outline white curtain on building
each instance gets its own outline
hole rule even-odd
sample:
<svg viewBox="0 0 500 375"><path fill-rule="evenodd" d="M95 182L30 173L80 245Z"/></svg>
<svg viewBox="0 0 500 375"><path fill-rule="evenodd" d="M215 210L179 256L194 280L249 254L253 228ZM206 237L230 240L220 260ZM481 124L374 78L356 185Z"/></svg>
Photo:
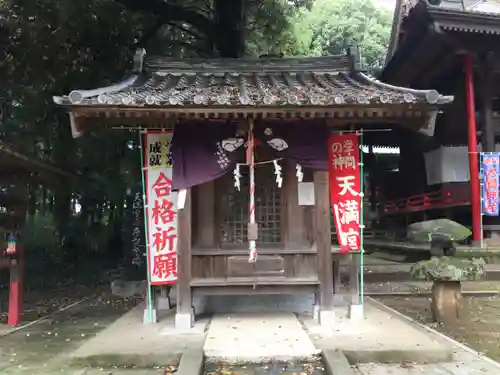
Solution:
<svg viewBox="0 0 500 375"><path fill-rule="evenodd" d="M457 146L455 147L442 147L424 154L427 181L427 185L430 186L436 184L458 182L466 182L470 181L470 177L468 159L468 146ZM500 144L496 144L495 149L496 152L500 152ZM481 145L478 145L478 152L481 152L482 148Z"/></svg>

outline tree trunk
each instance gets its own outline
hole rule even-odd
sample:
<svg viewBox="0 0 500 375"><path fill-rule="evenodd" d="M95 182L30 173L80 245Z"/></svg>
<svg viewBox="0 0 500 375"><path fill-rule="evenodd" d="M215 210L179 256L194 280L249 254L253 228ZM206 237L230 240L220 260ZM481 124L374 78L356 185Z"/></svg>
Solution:
<svg viewBox="0 0 500 375"><path fill-rule="evenodd" d="M462 300L461 283L458 281L434 281L432 288L432 295L431 308L434 321L440 323L453 322L459 319L461 314Z"/></svg>
<svg viewBox="0 0 500 375"><path fill-rule="evenodd" d="M30 183L28 186L29 195L28 202L28 215L29 217L33 217L36 213L38 200L37 201L38 196L38 192L39 186L34 183Z"/></svg>
<svg viewBox="0 0 500 375"><path fill-rule="evenodd" d="M243 56L245 49L245 43L244 36L245 26L243 20L243 8L244 2L241 0L215 0L214 5L214 9L216 16L217 39L216 46L219 51L221 57L228 58L237 58Z"/></svg>

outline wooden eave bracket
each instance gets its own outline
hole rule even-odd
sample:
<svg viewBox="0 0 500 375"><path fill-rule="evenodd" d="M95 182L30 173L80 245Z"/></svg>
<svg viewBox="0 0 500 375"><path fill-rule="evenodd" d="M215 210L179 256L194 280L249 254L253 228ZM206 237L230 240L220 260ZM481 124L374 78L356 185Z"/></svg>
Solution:
<svg viewBox="0 0 500 375"><path fill-rule="evenodd" d="M71 133L73 138L79 138L81 135L82 137L82 131L79 129L77 120L74 112L70 111L72 112L69 112L70 121Z"/></svg>
<svg viewBox="0 0 500 375"><path fill-rule="evenodd" d="M429 111L425 119L425 121L423 125L418 131L420 133L427 136L431 137L434 135L437 116L439 112L439 110L435 109L436 110Z"/></svg>

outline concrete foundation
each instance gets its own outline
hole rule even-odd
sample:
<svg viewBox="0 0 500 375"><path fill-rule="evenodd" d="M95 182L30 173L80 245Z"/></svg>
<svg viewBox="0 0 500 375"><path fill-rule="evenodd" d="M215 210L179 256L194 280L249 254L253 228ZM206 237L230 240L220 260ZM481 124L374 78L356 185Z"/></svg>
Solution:
<svg viewBox="0 0 500 375"><path fill-rule="evenodd" d="M152 321L147 308L143 310L143 318L142 320L143 324L151 324L156 323L158 322L157 317L157 309L153 309L152 312Z"/></svg>
<svg viewBox="0 0 500 375"><path fill-rule="evenodd" d="M156 309L160 311L166 311L170 310L172 305L169 297L167 296L160 296L156 298Z"/></svg>
<svg viewBox="0 0 500 375"><path fill-rule="evenodd" d="M341 294L334 294L333 298L333 302L334 306L343 306L345 304L344 300L344 296Z"/></svg>
<svg viewBox="0 0 500 375"><path fill-rule="evenodd" d="M349 306L348 311L348 315L349 319L354 320L358 320L363 319L364 315L364 306L359 304L353 304Z"/></svg>
<svg viewBox="0 0 500 375"><path fill-rule="evenodd" d="M175 320L174 325L176 330L183 332L189 331L193 328L194 324L195 315L194 312L194 308L191 313L182 314L178 313L175 314Z"/></svg>
<svg viewBox="0 0 500 375"><path fill-rule="evenodd" d="M312 316L314 320L315 321L319 323L320 315L319 313L320 311L319 305L313 305L313 309Z"/></svg>

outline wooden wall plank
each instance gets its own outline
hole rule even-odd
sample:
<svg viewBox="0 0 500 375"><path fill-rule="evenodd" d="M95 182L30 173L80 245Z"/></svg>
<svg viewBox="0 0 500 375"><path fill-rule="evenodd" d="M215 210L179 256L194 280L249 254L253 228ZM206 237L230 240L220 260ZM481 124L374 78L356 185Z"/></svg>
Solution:
<svg viewBox="0 0 500 375"><path fill-rule="evenodd" d="M248 255L231 255L223 254L221 249L221 254L199 255L201 251L192 257L192 279L229 279L232 277L259 277L264 276L269 277L290 278L292 283L294 278L315 278L317 274L316 253L292 254L286 254L260 255L256 264L252 263L248 263Z"/></svg>
<svg viewBox="0 0 500 375"><path fill-rule="evenodd" d="M196 228L194 228L195 237L193 240L194 247L199 248L214 248L216 240L215 199L215 181L211 181L196 187L193 193L197 195L193 201L195 205L193 209L195 216L193 220L195 224Z"/></svg>
<svg viewBox="0 0 500 375"><path fill-rule="evenodd" d="M298 184L296 174L295 164L291 163L287 163L285 166L283 186L284 216L283 214L284 228L284 238L285 248L290 249L295 249L310 248L312 244L307 231L309 227L306 223L306 207L302 207L298 205Z"/></svg>

